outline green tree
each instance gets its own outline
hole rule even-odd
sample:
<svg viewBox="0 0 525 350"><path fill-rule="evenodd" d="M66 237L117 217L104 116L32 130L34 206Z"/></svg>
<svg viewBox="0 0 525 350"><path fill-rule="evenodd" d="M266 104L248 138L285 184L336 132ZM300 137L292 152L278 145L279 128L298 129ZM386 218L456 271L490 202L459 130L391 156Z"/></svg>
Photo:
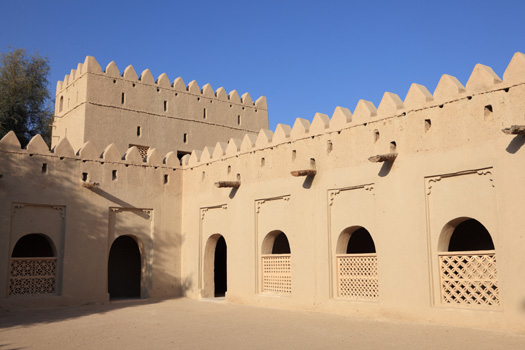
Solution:
<svg viewBox="0 0 525 350"><path fill-rule="evenodd" d="M14 49L7 53L0 53L0 138L10 131L14 131L24 147L35 134L40 134L49 145L51 137L51 125L53 117L53 110L48 87L48 76L50 69L47 57L38 56L38 53L28 54L25 49Z"/></svg>

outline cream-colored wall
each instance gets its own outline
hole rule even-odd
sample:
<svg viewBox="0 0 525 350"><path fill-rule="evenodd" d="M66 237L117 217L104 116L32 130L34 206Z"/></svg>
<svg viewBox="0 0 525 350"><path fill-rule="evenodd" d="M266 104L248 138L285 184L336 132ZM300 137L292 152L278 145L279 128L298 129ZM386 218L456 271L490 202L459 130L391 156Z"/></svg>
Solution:
<svg viewBox="0 0 525 350"><path fill-rule="evenodd" d="M81 78L82 64L79 64L78 70L72 70L70 75L65 80L65 85L60 81L57 85L57 92L55 100L55 114L52 133L52 142L51 147L55 147L63 138L67 138L75 149L79 149L83 145L85 132L86 114L87 80Z"/></svg>
<svg viewBox="0 0 525 350"><path fill-rule="evenodd" d="M202 292L197 282L202 274L205 243L210 235L219 233L224 236L228 247L228 283L227 300L276 307L295 307L358 315L518 331L525 331L523 306L525 277L520 270L525 264L523 254L525 243L516 219L524 214L519 203L525 199L523 150L524 136L504 135L502 128L524 124L525 90L525 61L523 55L517 54L501 82L489 68L477 66L465 87L445 75L433 95L414 85L403 103L396 95L386 94L378 110L360 101L353 115L339 107L331 118L317 114L312 123L299 119L292 128L280 125L275 132L261 131L256 139L244 138L242 142L233 140L227 145L194 153L184 158L182 278L192 281L188 296L198 298ZM500 305L489 307L458 306L441 303L437 258L439 237L446 223L459 217L471 217L481 222L490 232L495 245L500 299ZM337 240L342 230L353 226L363 226L370 232L376 247L378 263L379 297L377 301L356 301L337 297L335 257ZM287 235L291 248L292 296L261 293L261 247L265 234L280 229ZM397 157L393 163L373 163L368 160L372 155L390 153L392 140L396 142ZM313 179L291 176L290 171L309 169L311 157L315 159L317 173ZM235 180L238 173L241 179L240 189L216 188L215 181ZM377 129L380 136L376 142L374 133ZM430 118L431 128L424 127Z"/></svg>
<svg viewBox="0 0 525 350"><path fill-rule="evenodd" d="M152 153L148 163L143 163L136 148L127 151L125 160L121 160L122 154L113 145L102 154L89 143L80 150L80 155L76 157L68 141L63 139L52 154L39 135L28 145L28 149L22 149L12 132L0 142L0 161L2 165L0 184L0 246L5 247L0 252L0 279L0 308L56 306L108 301L107 278L109 248L114 240L121 235L130 235L140 242L143 255L141 297L175 297L181 295L180 271L180 233L181 169L171 157L168 165L164 164L160 155ZM40 233L50 237L57 251L59 269L57 275L57 295L8 296L10 258L12 250L20 237L30 233ZM81 186L82 173L87 173L87 181L99 183L98 187L91 189ZM47 164L47 173L42 172L42 164ZM116 169L118 177L113 181L113 173ZM164 175L169 177L165 184Z"/></svg>
<svg viewBox="0 0 525 350"><path fill-rule="evenodd" d="M64 108L61 112L57 102L54 136L54 144L65 136L65 128L70 135L78 122L75 134L68 137L73 146L80 147L85 141L90 141L100 148L112 142L121 149L128 148L130 144L155 148L163 154L172 151L192 152L192 150L214 145L218 141L227 142L230 137L242 138L246 133L256 133L259 129L268 127L268 116L265 96L254 102L247 92L240 97L234 89L228 96L222 87L215 91L208 83L201 89L194 80L186 86L181 78L177 78L172 84L164 73L155 82L149 70L144 70L139 79L132 66L127 67L121 74L113 61L103 71L94 58L87 56L86 61L57 85L56 101L64 98ZM142 129L139 137L137 127ZM184 133L188 137L184 143Z"/></svg>

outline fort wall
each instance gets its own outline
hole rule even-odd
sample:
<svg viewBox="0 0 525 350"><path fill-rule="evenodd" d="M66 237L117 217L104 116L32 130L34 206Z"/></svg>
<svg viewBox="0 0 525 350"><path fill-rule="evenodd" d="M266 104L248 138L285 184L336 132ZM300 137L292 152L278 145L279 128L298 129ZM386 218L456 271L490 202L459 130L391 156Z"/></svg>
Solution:
<svg viewBox="0 0 525 350"><path fill-rule="evenodd" d="M517 331L525 330L522 310L524 278L518 269L525 262L521 253L525 246L515 219L522 215L519 204L525 197L522 174L524 136L504 134L501 129L524 123L525 55L516 54L501 80L489 67L477 65L465 87L452 76L443 76L434 93L419 85L412 85L404 101L387 92L377 109L370 102L360 101L353 113L338 106L331 118L317 113L312 122L299 118L292 127L280 124L275 131L261 130L257 138L250 135L183 157L183 278L194 280L188 295L198 298L209 294L206 269L207 243L213 235L222 234L228 247L228 300L274 307L314 309L373 317L387 317ZM451 230L466 219L476 219L489 231L496 251L488 254L498 261L479 268L498 280L497 302L485 297L472 301L490 288L482 285L478 291L456 290L451 300L444 287L443 259L456 256L447 250ZM364 256L344 256L338 247L345 233L361 227L369 231L375 245L375 253L367 257L377 262L374 282ZM277 265L278 272L266 270L265 241L276 231L283 231L289 240L290 255L276 255L290 264ZM366 283L354 277L355 286L341 285L345 277L339 273L341 259L357 259L361 264L347 266L367 276ZM370 156L395 154L395 160L381 163L370 162ZM315 175L295 177L291 172L312 171ZM236 183L240 187L216 188L221 183Z"/></svg>

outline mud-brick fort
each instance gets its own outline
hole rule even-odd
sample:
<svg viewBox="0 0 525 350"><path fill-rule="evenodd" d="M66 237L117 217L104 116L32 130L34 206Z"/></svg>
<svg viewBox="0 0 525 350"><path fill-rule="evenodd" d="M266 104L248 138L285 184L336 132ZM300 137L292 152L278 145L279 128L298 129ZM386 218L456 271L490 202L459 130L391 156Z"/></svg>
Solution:
<svg viewBox="0 0 525 350"><path fill-rule="evenodd" d="M0 142L0 308L10 309L83 304L120 298L225 297L227 301L278 308L301 308L351 315L525 332L525 142L525 55L516 53L501 78L489 67L477 64L465 85L452 76L443 75L432 95L424 86L412 84L403 102L396 94L386 92L378 107L361 99L353 111L337 106L331 118L318 112L311 121L298 118L293 126L279 124L275 131L268 130L268 114L265 96L253 101L251 97L191 82L187 85L179 78L172 82L164 73L155 80L147 69L139 77L131 65L121 72L113 62L104 69L90 56L57 85L56 110L51 150L37 134L24 149L11 131Z"/></svg>

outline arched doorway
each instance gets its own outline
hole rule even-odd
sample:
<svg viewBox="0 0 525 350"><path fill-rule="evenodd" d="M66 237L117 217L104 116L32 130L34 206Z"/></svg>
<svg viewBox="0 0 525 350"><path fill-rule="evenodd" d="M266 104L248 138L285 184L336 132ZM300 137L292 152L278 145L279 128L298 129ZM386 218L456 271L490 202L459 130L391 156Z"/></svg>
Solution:
<svg viewBox="0 0 525 350"><path fill-rule="evenodd" d="M496 254L492 237L483 224L473 218L459 218L449 222L443 229L438 243L438 259L440 274L442 304L481 305L490 306L499 305L499 294L496 264Z"/></svg>
<svg viewBox="0 0 525 350"><path fill-rule="evenodd" d="M337 279L337 284L338 296L344 298L349 298L361 300L376 300L378 296L377 257L374 241L368 230L363 227L357 226L344 229L339 236L336 249Z"/></svg>
<svg viewBox="0 0 525 350"><path fill-rule="evenodd" d="M267 234L263 241L261 250L262 254L262 292L281 294L291 294L292 290L291 275L291 251L288 239L284 232L276 230Z"/></svg>
<svg viewBox="0 0 525 350"><path fill-rule="evenodd" d="M142 260L140 250L136 240L130 236L125 235L117 238L113 243L110 250L108 262L108 291L110 299L129 298L140 298L141 294L141 280Z"/></svg>
<svg viewBox="0 0 525 350"><path fill-rule="evenodd" d="M11 256L10 283L9 284L9 295L40 294L56 294L57 289L56 276L57 264L56 251L53 242L46 236L42 234L29 234L20 238L14 246Z"/></svg>
<svg viewBox="0 0 525 350"><path fill-rule="evenodd" d="M227 248L226 243L224 237L221 236L217 242L214 257L214 297L224 297L227 290Z"/></svg>
<svg viewBox="0 0 525 350"><path fill-rule="evenodd" d="M227 290L227 247L226 242L223 236L219 234L215 234L210 236L207 242L205 249L204 276L204 288L202 294L203 297L224 297Z"/></svg>

